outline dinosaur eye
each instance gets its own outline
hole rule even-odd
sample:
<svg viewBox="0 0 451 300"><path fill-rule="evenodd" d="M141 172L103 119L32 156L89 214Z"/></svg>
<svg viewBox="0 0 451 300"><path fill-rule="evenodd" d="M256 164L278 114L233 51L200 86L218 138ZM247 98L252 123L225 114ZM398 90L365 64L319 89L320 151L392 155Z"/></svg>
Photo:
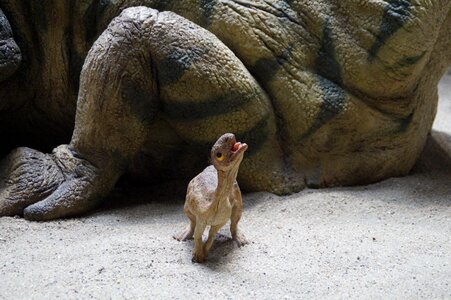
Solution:
<svg viewBox="0 0 451 300"><path fill-rule="evenodd" d="M218 161L222 161L224 159L224 155L220 152L217 152L216 155L216 157Z"/></svg>

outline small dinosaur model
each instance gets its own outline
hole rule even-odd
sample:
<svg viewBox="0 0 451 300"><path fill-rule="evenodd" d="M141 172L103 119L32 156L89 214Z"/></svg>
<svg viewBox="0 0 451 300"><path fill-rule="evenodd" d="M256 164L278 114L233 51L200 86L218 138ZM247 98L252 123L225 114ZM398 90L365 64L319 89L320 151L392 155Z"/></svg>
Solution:
<svg viewBox="0 0 451 300"><path fill-rule="evenodd" d="M198 175L192 179L188 185L184 211L191 222L186 229L173 237L181 242L194 237L195 244L193 254L192 261L202 263L205 259L208 251L212 246L216 233L231 219L230 230L232 235L232 239L240 246L247 244L247 242L243 235L239 233L237 226L242 214L242 198L240 189L236 180L240 164L243 158L244 153L248 148L247 144L238 142L233 134L227 133L219 138L211 149L211 160L212 164L206 168ZM208 240L202 245L202 236L206 226L211 226L209 231Z"/></svg>

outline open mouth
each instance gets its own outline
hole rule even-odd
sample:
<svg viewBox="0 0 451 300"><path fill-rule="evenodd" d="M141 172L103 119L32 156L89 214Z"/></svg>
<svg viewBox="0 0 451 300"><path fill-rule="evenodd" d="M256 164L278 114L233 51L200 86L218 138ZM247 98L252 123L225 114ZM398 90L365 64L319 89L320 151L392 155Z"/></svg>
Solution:
<svg viewBox="0 0 451 300"><path fill-rule="evenodd" d="M236 142L234 143L233 144L231 150L230 149L233 158L239 153L240 153L246 150L248 147L246 143Z"/></svg>
<svg viewBox="0 0 451 300"><path fill-rule="evenodd" d="M233 153L235 153L242 147L241 142L237 142L233 144L231 151Z"/></svg>

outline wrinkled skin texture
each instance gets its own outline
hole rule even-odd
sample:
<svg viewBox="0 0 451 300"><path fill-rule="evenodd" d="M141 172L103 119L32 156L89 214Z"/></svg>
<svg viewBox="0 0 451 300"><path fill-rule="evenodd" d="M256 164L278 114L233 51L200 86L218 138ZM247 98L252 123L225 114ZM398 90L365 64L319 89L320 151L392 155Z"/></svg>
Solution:
<svg viewBox="0 0 451 300"><path fill-rule="evenodd" d="M9 23L2 10L0 8L0 82L4 80L16 72L20 64L21 60L21 55L20 50L13 37L11 27Z"/></svg>
<svg viewBox="0 0 451 300"><path fill-rule="evenodd" d="M451 2L414 0L368 1L225 0L149 1L14 1L0 0L0 6L6 16L0 22L10 23L20 58L10 59L6 71L0 67L0 139L5 142L1 150L5 153L15 147L25 145L46 152L53 146L70 141L47 154L28 148L18 148L4 158L0 170L0 215L23 214L27 219L44 220L80 214L96 206L110 191L122 175L148 182L177 178L190 178L206 166L209 147L223 132L235 132L238 139L249 144L249 150L241 165L238 181L245 191L268 191L280 194L299 191L306 186L319 187L368 183L408 173L421 152L435 115L437 100L437 82L451 61Z"/></svg>

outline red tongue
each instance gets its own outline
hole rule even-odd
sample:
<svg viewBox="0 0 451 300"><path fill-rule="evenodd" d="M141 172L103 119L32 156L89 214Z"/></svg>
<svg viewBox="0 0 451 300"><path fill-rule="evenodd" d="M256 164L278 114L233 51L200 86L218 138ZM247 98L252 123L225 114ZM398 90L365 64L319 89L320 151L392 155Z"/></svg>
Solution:
<svg viewBox="0 0 451 300"><path fill-rule="evenodd" d="M235 143L232 148L232 151L237 151L240 147L241 144L239 143Z"/></svg>

